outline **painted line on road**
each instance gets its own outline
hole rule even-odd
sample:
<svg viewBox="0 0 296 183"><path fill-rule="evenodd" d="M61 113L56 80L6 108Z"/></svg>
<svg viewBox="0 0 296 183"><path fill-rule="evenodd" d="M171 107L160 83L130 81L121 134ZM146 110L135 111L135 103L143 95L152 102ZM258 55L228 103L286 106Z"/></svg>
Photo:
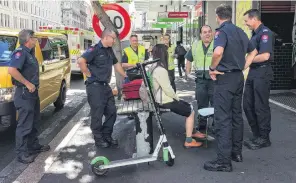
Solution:
<svg viewBox="0 0 296 183"><path fill-rule="evenodd" d="M67 144L71 139L84 121L88 119L89 118L84 116L88 116L90 109L88 104L86 103L83 107L69 122L57 135L50 143L49 145L50 145L52 149L48 152L39 154L37 158L35 159L34 163L30 164L17 178L13 183L37 183L40 181L44 174L54 162L58 156L62 148L66 146Z"/></svg>
<svg viewBox="0 0 296 183"><path fill-rule="evenodd" d="M269 103L270 102L281 107L293 112L296 113L296 109L281 103L275 101L271 99L269 99Z"/></svg>

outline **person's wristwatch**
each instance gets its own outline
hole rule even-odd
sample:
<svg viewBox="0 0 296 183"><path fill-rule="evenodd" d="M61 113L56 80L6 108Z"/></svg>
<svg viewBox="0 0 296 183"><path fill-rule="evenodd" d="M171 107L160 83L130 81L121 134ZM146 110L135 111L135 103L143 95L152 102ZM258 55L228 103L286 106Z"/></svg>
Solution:
<svg viewBox="0 0 296 183"><path fill-rule="evenodd" d="M215 71L215 69L213 69L210 65L209 68L210 71Z"/></svg>

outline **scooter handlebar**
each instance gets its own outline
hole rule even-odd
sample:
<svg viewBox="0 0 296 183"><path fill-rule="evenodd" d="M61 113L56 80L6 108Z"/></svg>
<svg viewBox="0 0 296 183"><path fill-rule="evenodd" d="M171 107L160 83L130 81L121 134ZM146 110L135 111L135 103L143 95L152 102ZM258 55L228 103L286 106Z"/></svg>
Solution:
<svg viewBox="0 0 296 183"><path fill-rule="evenodd" d="M154 60L141 63L137 63L137 66L127 69L126 71L131 71L132 70L139 69L140 65L144 65L142 66L144 67L151 64L158 62L160 59L158 58L156 59L154 59Z"/></svg>

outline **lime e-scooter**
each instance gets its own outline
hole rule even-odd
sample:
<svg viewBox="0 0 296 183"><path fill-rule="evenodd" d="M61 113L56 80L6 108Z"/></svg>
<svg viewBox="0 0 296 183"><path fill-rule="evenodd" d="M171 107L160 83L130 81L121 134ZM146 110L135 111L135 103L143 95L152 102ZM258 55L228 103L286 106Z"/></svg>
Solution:
<svg viewBox="0 0 296 183"><path fill-rule="evenodd" d="M149 96L154 115L156 119L157 125L160 132L160 137L155 149L152 155L142 157L113 161L109 161L106 157L102 156L95 157L91 162L91 167L92 171L95 175L100 176L105 175L108 171L108 169L112 168L125 166L143 163L150 162L158 160L158 155L161 148L162 146L163 148L163 157L164 163L165 161L168 166L173 166L174 162L175 156L171 147L168 143L166 137L164 128L162 124L159 112L159 108L155 107L157 106L147 74L145 68L145 66L155 63L159 61L159 59L154 60L142 63L137 63L135 67L127 70L131 70L136 69L140 70L147 92Z"/></svg>

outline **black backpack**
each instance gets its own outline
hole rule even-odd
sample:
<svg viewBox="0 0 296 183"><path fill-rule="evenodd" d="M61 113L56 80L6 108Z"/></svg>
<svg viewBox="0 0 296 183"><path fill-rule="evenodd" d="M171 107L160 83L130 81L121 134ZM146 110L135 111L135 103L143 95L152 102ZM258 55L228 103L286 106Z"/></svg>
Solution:
<svg viewBox="0 0 296 183"><path fill-rule="evenodd" d="M187 52L183 46L178 46L177 50L177 54L180 56L184 56Z"/></svg>

